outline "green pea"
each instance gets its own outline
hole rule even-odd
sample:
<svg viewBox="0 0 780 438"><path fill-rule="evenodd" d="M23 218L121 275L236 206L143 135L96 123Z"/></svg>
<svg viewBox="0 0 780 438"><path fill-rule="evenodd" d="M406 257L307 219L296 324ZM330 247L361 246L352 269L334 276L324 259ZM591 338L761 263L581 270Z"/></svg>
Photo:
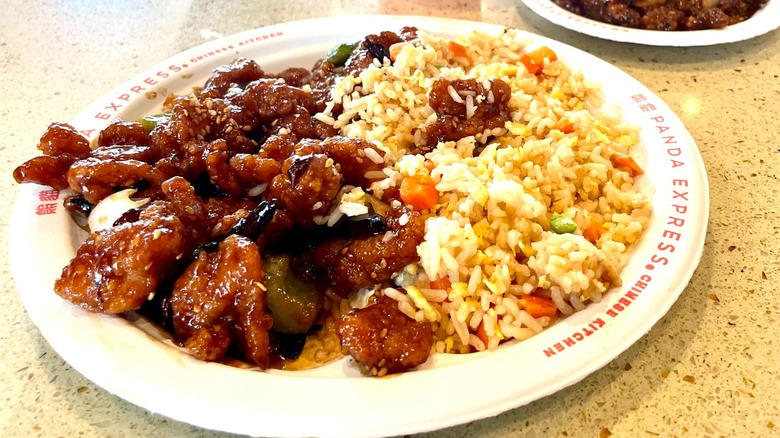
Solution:
<svg viewBox="0 0 780 438"><path fill-rule="evenodd" d="M553 215L550 221L550 226L553 231L558 234L563 234L572 233L577 230L577 225L572 219L565 215L561 214Z"/></svg>

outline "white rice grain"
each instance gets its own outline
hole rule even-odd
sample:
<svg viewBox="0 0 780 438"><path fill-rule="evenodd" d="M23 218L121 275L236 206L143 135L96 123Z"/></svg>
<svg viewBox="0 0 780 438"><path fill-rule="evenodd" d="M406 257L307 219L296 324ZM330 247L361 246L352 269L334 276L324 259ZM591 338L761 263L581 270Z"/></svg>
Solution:
<svg viewBox="0 0 780 438"><path fill-rule="evenodd" d="M582 302L577 294L570 294L569 299L570 302L575 311L580 311L585 309L586 305Z"/></svg>
<svg viewBox="0 0 780 438"><path fill-rule="evenodd" d="M371 148L367 148L363 149L364 152L366 157L375 163L378 164L384 163L384 159L381 157L377 151Z"/></svg>
<svg viewBox="0 0 780 438"><path fill-rule="evenodd" d="M482 267L478 265L473 268L469 278L468 287L468 291L472 294L476 292L477 288L482 282Z"/></svg>
<svg viewBox="0 0 780 438"><path fill-rule="evenodd" d="M475 335L470 333L469 338L469 345L473 346L477 351L484 351L486 348L484 342Z"/></svg>
<svg viewBox="0 0 780 438"><path fill-rule="evenodd" d="M524 310L520 310L517 315L518 321L525 325L536 333L542 332L544 328L542 324L525 311Z"/></svg>
<svg viewBox="0 0 780 438"><path fill-rule="evenodd" d="M574 309L567 303L563 297L561 289L558 287L551 287L551 298L560 312L565 315L570 315L574 313Z"/></svg>
<svg viewBox="0 0 780 438"><path fill-rule="evenodd" d="M314 115L314 118L321 122L331 126L337 125L337 121L331 116L327 114L320 112L319 112Z"/></svg>
<svg viewBox="0 0 780 438"><path fill-rule="evenodd" d="M406 303L411 304L411 300L406 294L401 292L396 289L392 288L383 288L383 294L401 303Z"/></svg>
<svg viewBox="0 0 780 438"><path fill-rule="evenodd" d="M382 242L385 243L386 243L393 239L393 233L392 231L388 231L383 235Z"/></svg>
<svg viewBox="0 0 780 438"><path fill-rule="evenodd" d="M449 314L450 316L450 320L454 327L455 331L458 335L460 340L463 345L468 345L469 341L469 334L468 329L465 323L457 319L456 311L452 310Z"/></svg>
<svg viewBox="0 0 780 438"><path fill-rule="evenodd" d="M369 171L365 172L364 176L366 179L373 180L378 180L385 179L386 175L384 171L378 170L372 170L374 171ZM389 183L389 179L388 182ZM388 185L389 188L389 184Z"/></svg>
<svg viewBox="0 0 780 438"><path fill-rule="evenodd" d="M451 84L448 87L448 92L450 96L456 103L460 103L463 104L464 102L462 98Z"/></svg>
<svg viewBox="0 0 780 438"><path fill-rule="evenodd" d="M471 118L472 118L475 113L476 108L474 104L474 97L471 95L467 95L466 98L466 118L467 120Z"/></svg>
<svg viewBox="0 0 780 438"><path fill-rule="evenodd" d="M260 195L265 192L268 186L268 183L262 183L247 191L247 196L251 197L255 197Z"/></svg>
<svg viewBox="0 0 780 438"><path fill-rule="evenodd" d="M438 302L436 303L442 302L446 300L448 296L447 291L440 289L419 288L419 290L428 301L433 302Z"/></svg>

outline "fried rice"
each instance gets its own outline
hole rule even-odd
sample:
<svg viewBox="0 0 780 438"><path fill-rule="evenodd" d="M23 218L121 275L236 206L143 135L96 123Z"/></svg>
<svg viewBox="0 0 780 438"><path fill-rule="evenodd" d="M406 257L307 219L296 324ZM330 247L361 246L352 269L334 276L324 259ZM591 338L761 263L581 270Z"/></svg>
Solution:
<svg viewBox="0 0 780 438"><path fill-rule="evenodd" d="M555 322L555 316L534 316L527 310L529 295L550 298L561 315L569 315L600 299L611 288L620 285L620 272L627 262L631 247L642 237L652 212L649 198L639 190L630 171L612 165L613 154L630 154L639 141L637 129L621 122L620 118L601 109L605 99L598 83L567 67L565 61L546 60L540 75L530 74L519 59L535 46L520 33L509 28L498 35L472 31L456 39L466 54L449 51L450 40L419 32L417 40L390 48L394 61L376 62L356 76L343 77L334 87L330 104L314 117L339 129L342 135L365 138L376 144L383 154L369 159L387 164L369 190L374 197L401 184L403 178L423 173L432 177L440 197L435 207L426 211L425 241L417 247L421 261L407 267L395 277L395 286L372 291L396 299L399 309L412 319L433 322L437 353L461 353L496 349L500 342L530 338ZM439 77L450 79L503 80L511 87L510 120L500 127L454 141L441 142L426 154L412 154L427 126L438 117L428 103L428 90ZM341 205L318 222L331 223L346 212L359 211L370 203L370 195L357 188L342 196ZM551 229L551 217L563 215L577 224L574 232L558 234ZM453 99L465 102L468 115L475 97L452 90ZM344 109L339 115L333 109L338 105Z"/></svg>

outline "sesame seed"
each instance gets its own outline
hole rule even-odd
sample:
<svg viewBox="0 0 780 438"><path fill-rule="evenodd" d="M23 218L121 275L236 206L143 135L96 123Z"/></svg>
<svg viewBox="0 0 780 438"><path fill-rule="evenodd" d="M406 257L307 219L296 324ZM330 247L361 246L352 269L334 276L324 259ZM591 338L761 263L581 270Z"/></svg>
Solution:
<svg viewBox="0 0 780 438"><path fill-rule="evenodd" d="M393 237L393 235L392 231L386 231L382 239L382 242L385 243L389 242Z"/></svg>

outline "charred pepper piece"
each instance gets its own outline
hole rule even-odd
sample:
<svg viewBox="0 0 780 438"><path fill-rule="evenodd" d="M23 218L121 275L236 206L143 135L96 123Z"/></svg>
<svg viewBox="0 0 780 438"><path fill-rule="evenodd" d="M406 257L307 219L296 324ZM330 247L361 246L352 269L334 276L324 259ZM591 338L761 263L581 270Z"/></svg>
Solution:
<svg viewBox="0 0 780 438"><path fill-rule="evenodd" d="M294 275L290 268L290 255L266 255L263 259L267 292L267 305L273 316L273 329L278 332L290 334L299 334L308 332L314 323L322 305L321 296L313 282L307 282Z"/></svg>
<svg viewBox="0 0 780 438"><path fill-rule="evenodd" d="M249 238L251 240L256 240L272 220L276 211L276 200L262 202L246 216L239 220L231 229L228 233L217 240L211 241L197 248L194 253L194 258L197 258L199 253L202 251L212 252L217 249L220 242L232 235L237 235Z"/></svg>

